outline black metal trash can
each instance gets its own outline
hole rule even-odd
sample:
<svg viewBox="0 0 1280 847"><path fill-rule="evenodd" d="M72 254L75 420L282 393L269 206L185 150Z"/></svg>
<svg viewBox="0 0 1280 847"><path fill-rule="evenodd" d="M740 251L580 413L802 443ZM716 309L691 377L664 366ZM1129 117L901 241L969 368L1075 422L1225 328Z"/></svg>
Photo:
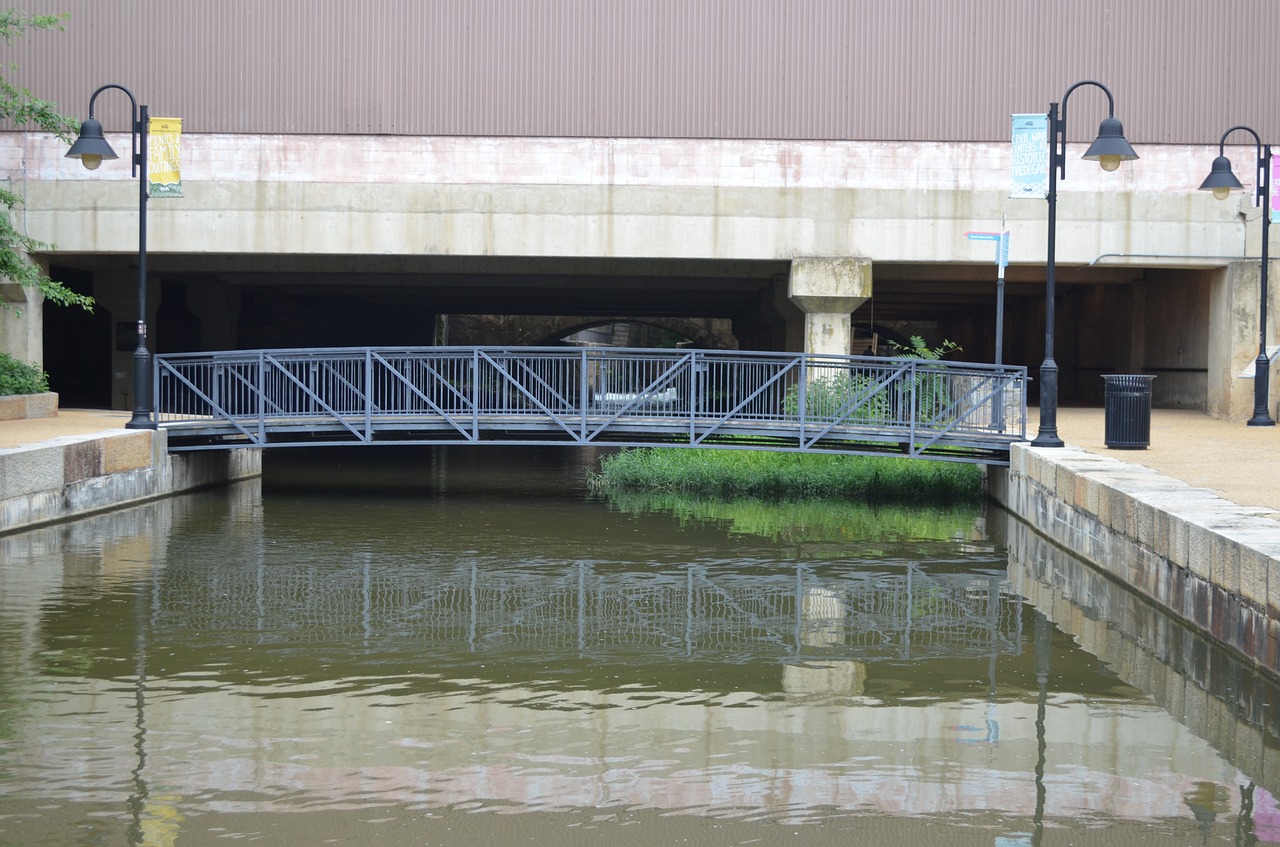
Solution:
<svg viewBox="0 0 1280 847"><path fill-rule="evenodd" d="M1105 443L1108 448L1129 449L1145 449L1150 442L1151 400L1153 375L1116 374L1102 376L1105 382L1104 397Z"/></svg>

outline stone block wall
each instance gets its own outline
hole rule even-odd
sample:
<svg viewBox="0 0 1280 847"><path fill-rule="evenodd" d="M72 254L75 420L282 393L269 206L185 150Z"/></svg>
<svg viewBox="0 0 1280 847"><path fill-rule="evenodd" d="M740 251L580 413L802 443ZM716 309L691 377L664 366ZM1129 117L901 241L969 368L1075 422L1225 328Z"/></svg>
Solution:
<svg viewBox="0 0 1280 847"><path fill-rule="evenodd" d="M1196 629L1280 677L1280 526L1260 509L1250 509L1151 470L1074 448L1046 449L1014 444L1009 469L989 474L989 495L1037 532L1163 608Z"/></svg>
<svg viewBox="0 0 1280 847"><path fill-rule="evenodd" d="M58 394L54 392L47 392L38 394L24 395L12 395L0 397L0 420L18 420L34 418L52 417L57 415L58 409Z"/></svg>
<svg viewBox="0 0 1280 847"><path fill-rule="evenodd" d="M167 435L164 431L140 430L92 435L68 436L18 448L0 449L0 535L196 489L261 475L261 451L248 449L171 454L167 453Z"/></svg>
<svg viewBox="0 0 1280 847"><path fill-rule="evenodd" d="M1209 742L1253 781L1273 794L1280 794L1280 727L1275 723L1273 703L1280 702L1280 680L1228 649L1193 631L1088 563L1059 547L1021 521L1010 518L1007 537L1011 581L1018 592L1090 653L1105 663L1120 679L1149 693L1170 715Z"/></svg>

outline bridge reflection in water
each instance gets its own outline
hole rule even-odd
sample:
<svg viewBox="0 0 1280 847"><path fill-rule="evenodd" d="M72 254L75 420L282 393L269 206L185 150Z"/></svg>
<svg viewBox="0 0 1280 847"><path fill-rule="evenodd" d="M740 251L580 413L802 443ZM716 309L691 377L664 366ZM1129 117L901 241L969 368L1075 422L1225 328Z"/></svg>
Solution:
<svg viewBox="0 0 1280 847"><path fill-rule="evenodd" d="M388 443L433 444L567 444L609 446L660 445L860 454L893 453L955 461L1007 464L1009 443L1026 439L1026 368L935 360L730 351L558 347L554 348L354 348L235 351L155 356L153 394L157 425L168 429L170 450Z"/></svg>
<svg viewBox="0 0 1280 847"><path fill-rule="evenodd" d="M643 571L583 563L535 568L468 567L432 570L428 579L419 568L398 569L369 561L343 568L279 567L212 571L205 568L169 568L159 588L156 625L239 634L250 639L284 619L295 619L311 640L339 642L355 639L422 638L438 649L510 651L542 656L579 652L600 661L661 662L674 658L721 659L734 656L791 661L835 659L846 661L969 659L1022 652L1021 598L1013 594L1003 573L931 573L915 561L888 570L820 576L805 566L759 573L692 565L677 569Z"/></svg>
<svg viewBox="0 0 1280 847"><path fill-rule="evenodd" d="M536 832L554 843L770 843L783 833L790 844L947 844L1138 843L1255 843L1275 789L1273 691L1256 686L1258 708L1237 706L1251 677L1214 660L1201 684L1130 639L1126 605L1096 619L1070 598L1100 596L1094 582L1056 586L1063 552L1047 544L1022 566L1020 541L1005 555L1002 524L988 520L995 539L956 531L836 540L813 534L773 541L726 535L723 525L617 512L598 502L461 494L429 499L393 494L350 497L309 486L263 497L256 482L0 539L0 631L12 660L0 665L6 735L0 752L0 841L16 843L205 843L267 832L310 844L319 830L336 843L516 843ZM1082 652L1070 635L1099 646L1096 657ZM461 451L471 463L501 451Z"/></svg>

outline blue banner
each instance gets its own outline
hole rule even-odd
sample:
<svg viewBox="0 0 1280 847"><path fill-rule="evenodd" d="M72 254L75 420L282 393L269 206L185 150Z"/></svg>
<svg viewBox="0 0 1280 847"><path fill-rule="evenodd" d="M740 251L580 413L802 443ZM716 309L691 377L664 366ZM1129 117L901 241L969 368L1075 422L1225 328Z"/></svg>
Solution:
<svg viewBox="0 0 1280 847"><path fill-rule="evenodd" d="M1049 177L1048 114L1013 114L1012 119L1012 198L1047 199Z"/></svg>

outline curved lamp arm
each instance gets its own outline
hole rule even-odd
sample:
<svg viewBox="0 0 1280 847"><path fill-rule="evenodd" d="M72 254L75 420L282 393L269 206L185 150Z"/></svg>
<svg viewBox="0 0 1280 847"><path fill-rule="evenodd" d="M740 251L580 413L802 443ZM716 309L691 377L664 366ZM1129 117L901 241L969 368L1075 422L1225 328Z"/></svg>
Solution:
<svg viewBox="0 0 1280 847"><path fill-rule="evenodd" d="M81 125L80 133L75 142L67 153L66 157L79 158L86 169L95 170L104 159L115 159L119 157L105 139L101 124L95 117L95 108L96 100L101 93L110 89L116 89L125 93L131 104L130 118L131 122L131 175L137 177L139 167L143 164L139 149L139 134L144 131L139 113L138 101L129 89L120 84L105 84L93 92L89 100L88 117Z"/></svg>
<svg viewBox="0 0 1280 847"><path fill-rule="evenodd" d="M1265 151L1261 139L1255 131L1248 126L1236 125L1224 132L1219 141L1219 155L1212 163L1211 172L1198 189L1211 191L1216 200L1225 200L1231 191L1244 189L1243 185L1235 176L1230 161L1225 155L1225 141L1230 134L1237 131L1247 131L1255 140L1257 160L1257 168L1255 184L1255 205L1263 204L1267 198L1269 185L1269 174L1267 166L1270 155L1270 147L1266 146Z"/></svg>
<svg viewBox="0 0 1280 847"><path fill-rule="evenodd" d="M1107 86L1094 80L1082 80L1071 85L1063 96L1060 113L1057 103L1052 104L1049 111L1053 147L1050 165L1061 177L1065 179L1066 147L1067 100L1075 90L1085 85L1097 87L1105 93L1108 101L1108 114L1101 123L1097 137L1081 158L1098 161L1104 171L1115 171L1122 161L1135 160L1138 156L1124 136L1122 124L1114 115L1114 96Z"/></svg>

